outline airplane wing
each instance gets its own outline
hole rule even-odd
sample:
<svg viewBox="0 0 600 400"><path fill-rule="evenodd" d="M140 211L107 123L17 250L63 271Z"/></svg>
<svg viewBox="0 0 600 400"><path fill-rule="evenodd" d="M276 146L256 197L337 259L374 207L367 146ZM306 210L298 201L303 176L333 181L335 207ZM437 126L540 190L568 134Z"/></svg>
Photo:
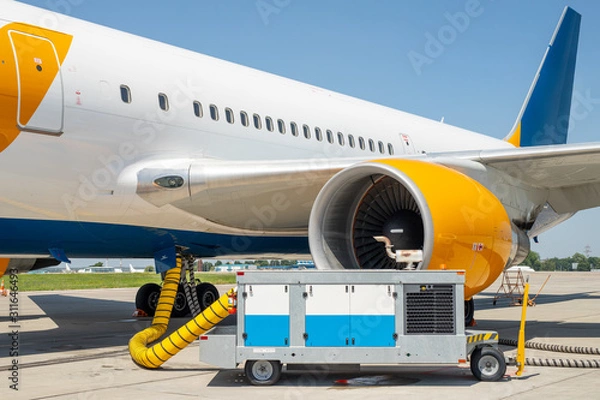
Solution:
<svg viewBox="0 0 600 400"><path fill-rule="evenodd" d="M307 221L315 198L325 183L338 172L352 165L366 161L362 159L308 159L306 160L221 162L214 160L190 160L171 168L147 165L137 173L137 193L143 198L159 207L170 205L206 219L208 223L215 223L215 231L227 232L260 231L271 234L279 232L305 234ZM461 171L461 163L468 162L471 167L475 164L500 171L509 185L529 187L542 190L547 193L547 202L558 215L571 215L575 212L600 205L600 143L592 144L554 145L522 148L413 155L399 158L407 158L437 163ZM181 188L166 188L160 183L174 177L181 177L181 182L187 183ZM494 186L489 177L483 177L489 186Z"/></svg>
<svg viewBox="0 0 600 400"><path fill-rule="evenodd" d="M137 171L137 194L145 200L159 207L172 206L204 219L203 223L210 227L212 232L228 233L261 232L274 236L279 233L305 235L307 230L307 223L314 199L325 183L340 170L364 160L358 159L320 159L265 161L180 160L174 160L165 167L165 162L161 161L155 165L147 164Z"/></svg>
<svg viewBox="0 0 600 400"><path fill-rule="evenodd" d="M548 190L548 202L558 214L570 213L594 207L600 206L600 142L590 144L556 145L498 150L481 151L478 157L473 160L505 173L517 181L536 188Z"/></svg>

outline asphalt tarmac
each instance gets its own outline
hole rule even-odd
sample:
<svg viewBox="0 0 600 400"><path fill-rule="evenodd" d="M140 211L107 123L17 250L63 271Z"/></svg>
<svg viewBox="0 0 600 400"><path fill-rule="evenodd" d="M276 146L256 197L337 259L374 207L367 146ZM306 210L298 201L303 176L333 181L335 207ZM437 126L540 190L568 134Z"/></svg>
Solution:
<svg viewBox="0 0 600 400"><path fill-rule="evenodd" d="M133 318L135 289L111 289L45 292L20 292L17 297L19 318L15 324L10 319L10 297L0 297L0 395L2 399L130 399L137 398L187 399L191 398L210 399L338 399L390 398L466 399L531 399L600 398L600 369L542 367L528 366L521 377L515 377L516 367L508 366L506 377L498 382L479 382L472 375L468 365L446 366L362 366L361 370L284 371L281 379L276 385L268 387L251 387L244 379L243 369L220 370L198 362L198 345L194 343L156 370L148 370L137 367L128 354L127 343L134 334L150 324L150 318ZM546 343L599 348L600 344L600 273L554 272L531 308L527 310L527 338ZM511 306L512 298L502 297L492 302L502 282L498 281L476 298L476 329L497 330L502 338L517 338L521 307ZM527 350L526 357L540 359L600 359L600 355L578 355ZM530 275L531 297L537 293L549 274L540 272ZM175 328L185 323L185 319L173 319L170 326ZM502 346L506 356L514 356L514 348ZM347 380L347 385L338 384L338 380ZM229 288L222 285L221 292Z"/></svg>

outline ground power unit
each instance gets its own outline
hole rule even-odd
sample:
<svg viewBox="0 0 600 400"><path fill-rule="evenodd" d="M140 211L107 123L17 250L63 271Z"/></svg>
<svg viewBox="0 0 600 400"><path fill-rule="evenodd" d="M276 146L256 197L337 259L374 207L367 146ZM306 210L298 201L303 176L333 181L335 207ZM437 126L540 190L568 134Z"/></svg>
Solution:
<svg viewBox="0 0 600 400"><path fill-rule="evenodd" d="M478 379L491 381L500 379L504 375L506 367L504 356L497 348L498 336L497 332L464 330L464 271L345 271L240 271L237 276L237 322L235 326L217 326L207 334L200 337L200 361L221 368L235 368L244 363L247 378L253 385L269 385L279 381L282 365L313 364L359 364L445 364L456 365L470 359L471 370Z"/></svg>

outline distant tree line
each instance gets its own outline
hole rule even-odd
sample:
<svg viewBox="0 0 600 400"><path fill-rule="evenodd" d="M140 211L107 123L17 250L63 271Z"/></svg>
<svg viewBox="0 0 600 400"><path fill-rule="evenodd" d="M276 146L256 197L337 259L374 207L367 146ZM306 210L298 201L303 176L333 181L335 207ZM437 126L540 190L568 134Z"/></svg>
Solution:
<svg viewBox="0 0 600 400"><path fill-rule="evenodd" d="M537 271L573 271L573 264L577 265L575 270L580 271L589 271L592 269L596 269L600 268L600 257L588 257L581 253L575 253L573 256L565 258L559 258L555 257L542 260L538 252L531 251L525 260L520 264L529 266Z"/></svg>

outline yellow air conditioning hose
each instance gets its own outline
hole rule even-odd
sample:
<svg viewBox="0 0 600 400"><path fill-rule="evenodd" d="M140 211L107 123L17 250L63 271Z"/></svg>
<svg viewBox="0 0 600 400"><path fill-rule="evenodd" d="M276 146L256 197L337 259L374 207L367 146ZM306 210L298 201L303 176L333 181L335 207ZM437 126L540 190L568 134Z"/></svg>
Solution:
<svg viewBox="0 0 600 400"><path fill-rule="evenodd" d="M229 310L236 305L228 300L235 295L237 288L233 288L207 308L203 312L173 333L159 343L149 348L147 346L158 339L166 332L172 308L180 279L181 262L178 257L176 268L169 270L166 274L163 286L152 325L133 336L129 343L129 351L134 362L140 366L151 369L159 368L165 362L195 340L200 335L209 330L229 315Z"/></svg>

